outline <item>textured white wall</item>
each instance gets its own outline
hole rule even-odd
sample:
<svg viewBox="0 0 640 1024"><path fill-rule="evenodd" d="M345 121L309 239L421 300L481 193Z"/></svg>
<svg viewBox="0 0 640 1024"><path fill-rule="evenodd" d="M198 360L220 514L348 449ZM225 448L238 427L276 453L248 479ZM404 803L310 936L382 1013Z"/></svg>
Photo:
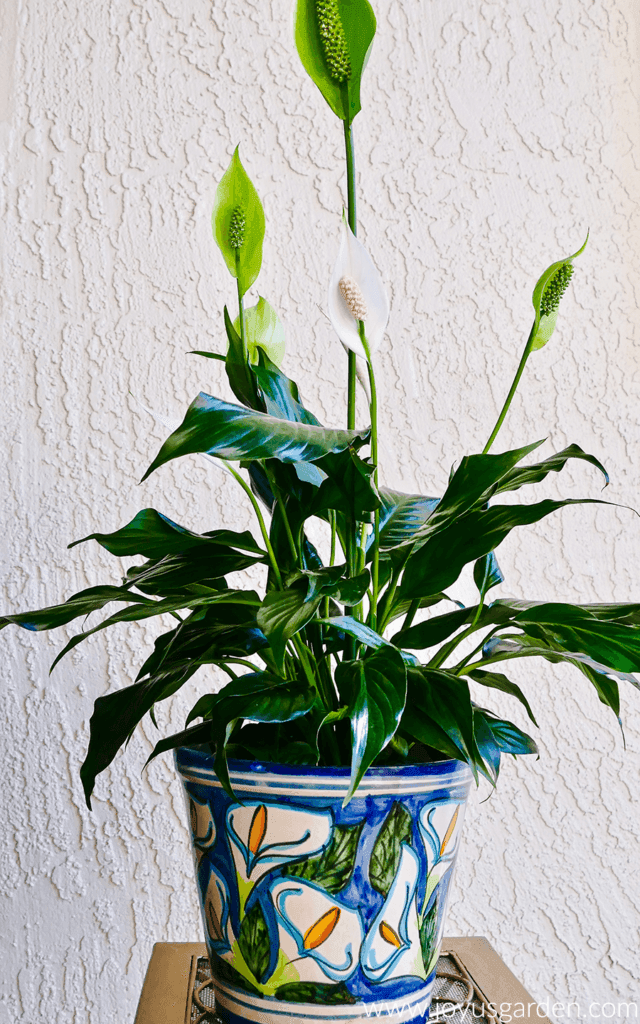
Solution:
<svg viewBox="0 0 640 1024"><path fill-rule="evenodd" d="M259 290L279 309L289 338L286 371L298 379L307 402L328 422L342 422L344 357L320 309L335 254L343 185L340 127L302 71L292 46L287 3L244 0L2 0L0 86L3 279L2 452L3 608L16 610L54 602L89 584L119 580L119 565L94 544L67 552L65 544L97 528L114 529L149 504L193 528L249 527L250 514L230 485L193 457L163 469L140 488L137 482L163 437L128 394L175 416L201 387L227 396L221 367L185 354L190 347L224 349L221 308L235 293L211 238L209 219L215 186L237 142L267 210L267 240ZM441 494L452 461L484 444L530 325L530 291L539 271L591 234L551 345L533 358L501 439L504 447L548 435L545 453L575 440L605 460L612 473L611 500L638 505L638 279L640 170L637 0L376 1L379 32L364 83L364 111L356 121L361 233L388 282L393 304L388 339L379 358L385 480L396 487ZM130 682L157 627L124 626L81 645L49 678L47 666L66 638L6 629L1 635L3 780L0 786L0 1021L28 1024L131 1021L153 941L188 940L200 935L180 794L167 756L139 774L155 733L148 723L98 785L93 815L85 811L78 779L93 698ZM470 810L448 932L486 935L539 999L638 1000L640 695L625 689L626 753L615 721L577 673L530 665L513 673L528 691L542 726L542 759L507 764L496 795ZM640 599L640 526L629 510L587 507L564 511L503 545L504 594L573 600ZM595 472L578 466L538 492L599 495ZM180 726L189 694L162 715L162 727ZM493 705L526 724L507 696Z"/></svg>

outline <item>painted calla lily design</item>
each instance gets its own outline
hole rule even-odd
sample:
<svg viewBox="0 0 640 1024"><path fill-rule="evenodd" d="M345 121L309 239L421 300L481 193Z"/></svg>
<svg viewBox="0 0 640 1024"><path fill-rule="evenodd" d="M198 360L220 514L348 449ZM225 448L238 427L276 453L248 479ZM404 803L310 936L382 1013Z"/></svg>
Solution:
<svg viewBox="0 0 640 1024"><path fill-rule="evenodd" d="M215 952L222 956L226 953L230 953L235 939L229 916L229 894L225 880L216 870L212 869L204 900L204 916L212 947Z"/></svg>
<svg viewBox="0 0 640 1024"><path fill-rule="evenodd" d="M419 878L420 864L418 856L410 846L403 842L397 873L382 907L371 926L362 947L361 956L361 967L367 979L373 982L380 982L403 976L426 977L421 948L416 893Z"/></svg>
<svg viewBox="0 0 640 1024"><path fill-rule="evenodd" d="M189 802L189 813L191 830L198 860L202 857L203 852L209 848L215 843L216 835L215 825L209 804L200 802L190 795Z"/></svg>
<svg viewBox="0 0 640 1024"><path fill-rule="evenodd" d="M366 359L366 354L359 335L358 320L364 321L366 339L371 353L379 347L383 339L389 317L389 301L380 276L364 246L358 241L343 217L340 248L329 286L328 310L331 323L343 344L360 356Z"/></svg>
<svg viewBox="0 0 640 1024"><path fill-rule="evenodd" d="M227 812L227 828L234 860L239 876L246 882L255 882L274 867L321 852L330 841L333 823L330 812L311 812L295 808L252 802L241 805L232 805Z"/></svg>
<svg viewBox="0 0 640 1024"><path fill-rule="evenodd" d="M418 819L419 829L425 845L428 872L425 899L425 906L436 887L453 864L461 832L462 819L464 814L464 803L443 803L436 805L425 806L420 813Z"/></svg>
<svg viewBox="0 0 640 1024"><path fill-rule="evenodd" d="M359 912L347 907L329 895L326 891L312 883L289 876L271 883L270 890L276 912L281 949L298 971L301 981L326 982L327 978L337 982L347 980L357 968L364 931Z"/></svg>

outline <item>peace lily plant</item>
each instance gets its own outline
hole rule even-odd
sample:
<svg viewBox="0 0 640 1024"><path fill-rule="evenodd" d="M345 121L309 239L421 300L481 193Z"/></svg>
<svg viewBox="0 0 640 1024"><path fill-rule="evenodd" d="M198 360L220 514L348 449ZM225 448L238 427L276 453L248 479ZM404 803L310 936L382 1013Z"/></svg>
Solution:
<svg viewBox="0 0 640 1024"><path fill-rule="evenodd" d="M390 490L379 480L375 353L385 341L390 302L374 261L357 238L353 122L360 109L360 83L375 34L375 17L367 0L297 0L294 37L302 63L344 129L347 193L336 262L330 278L325 308L348 357L346 423L327 427L304 405L296 384L284 371L284 333L276 312L264 298L246 309L245 295L260 273L265 222L262 203L236 152L216 191L213 234L237 289L237 308L224 310L226 353L198 352L224 363L234 402L199 393L142 478L177 458L198 452L230 470L229 488L240 487L255 513L256 529L239 533L217 522L202 535L149 507L120 529L88 536L117 558L139 556L120 582L89 588L52 607L3 617L29 630L51 629L118 603L124 606L70 639L53 664L89 636L116 623L172 616L131 686L96 699L81 777L89 803L97 775L107 767L143 717L206 666L221 668L229 679L221 689L203 694L189 713L183 732L159 740L151 756L181 746L203 745L215 755L215 773L230 792L227 757L297 765L351 766L347 804L370 766L457 759L495 783L502 755L536 752L533 738L471 699L470 681L520 700L534 726L536 721L524 692L504 672L503 663L524 657L571 664L594 686L601 701L619 715L619 681L638 685L632 673L640 671L640 604L575 604L489 598L503 578L494 552L514 528L538 522L576 499L501 503L501 496L536 484L574 460L588 462L607 478L600 461L574 444L541 461L527 461L541 441L500 453L494 445L529 356L549 341L580 250L545 269L533 289L533 325L503 407L482 451L459 458L439 498ZM261 824L259 805L237 805L227 824L242 900L258 878L286 860L297 821L275 811ZM417 901L418 862L413 848L403 845L395 884L407 898L390 893L362 948L362 970L375 980L381 941L393 957L414 956L411 937L396 941L405 902L404 930L417 934L429 895ZM433 820L432 810L417 822L429 860L429 885L436 886L449 869L456 844L446 845L453 826ZM280 944L292 961L302 940L296 931L296 902L307 882L281 875L271 882L273 904L288 923ZM208 896L209 932L222 955L235 943L224 881L212 870ZM204 856L216 838L208 807L191 801L192 829L198 856ZM446 592L470 565L479 596L471 607L451 600ZM226 577L259 564L267 567L264 592L229 584ZM332 897L317 890L317 918L332 923L331 940L338 943L349 916L331 918ZM322 849L332 822L320 813L305 833L309 854ZM308 971L332 963L330 945L312 942L307 931ZM308 521L322 520L331 538L324 560L308 538ZM369 401L370 425L355 428L358 369Z"/></svg>

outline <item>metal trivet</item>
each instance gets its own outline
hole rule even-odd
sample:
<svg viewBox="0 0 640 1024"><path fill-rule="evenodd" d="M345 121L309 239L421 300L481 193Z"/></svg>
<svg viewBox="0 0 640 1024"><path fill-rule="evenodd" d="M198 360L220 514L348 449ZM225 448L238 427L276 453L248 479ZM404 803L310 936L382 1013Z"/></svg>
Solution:
<svg viewBox="0 0 640 1024"><path fill-rule="evenodd" d="M471 977L456 954L452 952L443 952L438 960L432 1005L429 1019L454 1024L469 1024L481 1020L487 1024L500 1024L500 1017L490 1008L489 1001ZM223 1024L215 1011L215 1002L212 976L208 957L199 957L196 964L188 1024Z"/></svg>

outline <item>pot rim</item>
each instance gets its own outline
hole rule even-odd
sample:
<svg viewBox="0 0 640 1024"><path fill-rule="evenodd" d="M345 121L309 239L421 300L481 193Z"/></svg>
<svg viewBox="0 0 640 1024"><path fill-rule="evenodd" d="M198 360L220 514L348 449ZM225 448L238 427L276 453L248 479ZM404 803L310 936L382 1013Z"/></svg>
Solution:
<svg viewBox="0 0 640 1024"><path fill-rule="evenodd" d="M321 778L331 778L348 779L352 773L350 767L335 767L283 764L262 759L239 759L229 758L227 762L230 776L239 773L292 776L311 775ZM418 776L429 776L450 775L454 773L471 776L471 769L466 762L456 759L447 759L420 763L371 767L364 773L363 780L378 778L414 778ZM198 761L212 767L214 755L194 745L179 747L174 750L174 760L179 771L181 763Z"/></svg>

